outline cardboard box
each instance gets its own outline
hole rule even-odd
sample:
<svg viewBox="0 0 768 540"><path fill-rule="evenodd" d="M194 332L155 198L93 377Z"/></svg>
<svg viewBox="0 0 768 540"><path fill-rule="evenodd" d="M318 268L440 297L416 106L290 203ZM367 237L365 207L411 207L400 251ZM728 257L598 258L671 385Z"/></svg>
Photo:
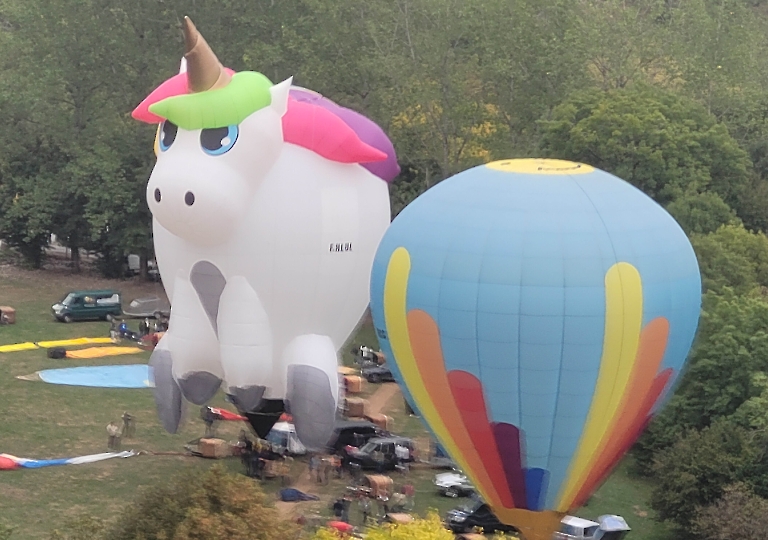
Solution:
<svg viewBox="0 0 768 540"><path fill-rule="evenodd" d="M391 431L392 419L388 416L384 414L379 413L379 414L366 415L366 419L375 424L382 429L386 431Z"/></svg>
<svg viewBox="0 0 768 540"><path fill-rule="evenodd" d="M406 513L388 513L387 516L387 520L392 523L399 524L405 524L413 522L413 517Z"/></svg>
<svg viewBox="0 0 768 540"><path fill-rule="evenodd" d="M5 323L10 324L15 324L16 320L16 313L15 309L9 306L0 306L0 315Z"/></svg>
<svg viewBox="0 0 768 540"><path fill-rule="evenodd" d="M347 397L345 400L345 406L346 416L351 417L364 417L367 406L367 401L361 398L357 398Z"/></svg>
<svg viewBox="0 0 768 540"><path fill-rule="evenodd" d="M359 376L352 375L348 375L344 377L346 393L351 394L357 394L362 391L363 383L363 378Z"/></svg>
<svg viewBox="0 0 768 540"><path fill-rule="evenodd" d="M200 452L204 457L217 459L230 456L232 454L230 446L228 442L222 439L202 438L199 442L198 447Z"/></svg>

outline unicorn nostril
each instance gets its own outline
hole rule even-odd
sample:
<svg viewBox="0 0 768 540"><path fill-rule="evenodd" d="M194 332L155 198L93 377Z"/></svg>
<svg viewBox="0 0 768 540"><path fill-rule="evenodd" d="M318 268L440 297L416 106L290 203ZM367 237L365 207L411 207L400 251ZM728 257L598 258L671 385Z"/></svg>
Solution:
<svg viewBox="0 0 768 540"><path fill-rule="evenodd" d="M195 198L194 194L190 191L188 191L185 195L185 199L184 197L185 202L188 206L192 206L195 202Z"/></svg>
<svg viewBox="0 0 768 540"><path fill-rule="evenodd" d="M156 188L154 191L154 198L158 204L161 200L161 192L159 188Z"/></svg>

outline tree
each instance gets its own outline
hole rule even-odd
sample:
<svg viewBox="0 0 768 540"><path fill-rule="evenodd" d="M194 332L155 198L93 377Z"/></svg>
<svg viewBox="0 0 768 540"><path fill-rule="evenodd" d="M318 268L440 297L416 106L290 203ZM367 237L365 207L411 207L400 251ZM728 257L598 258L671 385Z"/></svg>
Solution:
<svg viewBox="0 0 768 540"><path fill-rule="evenodd" d="M720 295L710 292L704 295L703 311L699 328L699 335L681 382L670 401L640 438L633 449L639 471L643 474L652 473L652 464L663 451L673 445L682 430L701 429L723 418L746 429L753 429L762 422L759 407L766 391L759 374L768 372L768 303L761 295L737 295L726 287ZM761 474L765 479L768 483L768 474Z"/></svg>
<svg viewBox="0 0 768 540"><path fill-rule="evenodd" d="M692 530L700 540L728 540L737 538L741 540L762 540L768 537L768 500L755 495L747 486L742 483L738 483L727 487L723 491L723 496L714 503L697 510L692 525Z"/></svg>
<svg viewBox="0 0 768 540"><path fill-rule="evenodd" d="M574 95L553 111L552 120L542 122L543 137L542 150L547 157L561 158L584 162L612 173L636 186L664 206L686 194L714 191L733 209L748 179L749 158L730 135L726 127L718 122L700 105L693 101L654 87L638 86L605 92L591 91Z"/></svg>
<svg viewBox="0 0 768 540"><path fill-rule="evenodd" d="M675 41L671 48L674 52L675 78L690 94L702 102L708 111L726 115L740 101L757 89L764 88L768 40L766 41L761 18L742 0L693 0L688 2L668 3L667 13L669 29Z"/></svg>
<svg viewBox="0 0 768 540"><path fill-rule="evenodd" d="M229 473L221 466L215 466L202 474L186 474L170 479L167 484L152 487L140 495L118 518L116 523L105 533L104 538L119 540L153 539L186 540L229 540L233 538L247 538L255 540L286 540L296 538L296 528L294 524L282 521L276 509L268 505L266 497L257 485L247 478Z"/></svg>
<svg viewBox="0 0 768 540"><path fill-rule="evenodd" d="M734 212L722 199L717 193L711 192L684 194L671 202L666 209L674 217L689 237L692 233L705 234L714 232L723 225L740 225L741 221Z"/></svg>
<svg viewBox="0 0 768 540"><path fill-rule="evenodd" d="M712 504L722 496L726 487L736 481L743 480L749 465L759 453L747 431L725 420L719 420L701 431L689 430L671 447L661 452L654 467L655 481L650 504L658 513L660 519L670 521L685 531L690 531L698 508Z"/></svg>
<svg viewBox="0 0 768 540"><path fill-rule="evenodd" d="M755 291L759 287L768 287L768 238L762 233L753 233L737 225L727 225L710 234L692 234L691 241L697 256L702 275L705 290L721 294L726 286L738 294L744 294Z"/></svg>

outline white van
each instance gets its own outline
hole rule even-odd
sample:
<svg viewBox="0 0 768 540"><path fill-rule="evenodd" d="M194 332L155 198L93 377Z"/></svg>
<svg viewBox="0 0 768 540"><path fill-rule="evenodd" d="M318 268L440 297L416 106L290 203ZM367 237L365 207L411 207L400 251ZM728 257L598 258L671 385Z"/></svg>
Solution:
<svg viewBox="0 0 768 540"><path fill-rule="evenodd" d="M298 455L306 454L307 450L301 442L296 434L295 426L291 423L287 422L276 422L271 430L267 435L266 440L277 446L284 448L289 454Z"/></svg>
<svg viewBox="0 0 768 540"><path fill-rule="evenodd" d="M625 536L630 529L626 522L621 516L611 515L605 515L599 517L597 522L573 516L565 516L561 521L561 529L553 535L553 540L619 540Z"/></svg>

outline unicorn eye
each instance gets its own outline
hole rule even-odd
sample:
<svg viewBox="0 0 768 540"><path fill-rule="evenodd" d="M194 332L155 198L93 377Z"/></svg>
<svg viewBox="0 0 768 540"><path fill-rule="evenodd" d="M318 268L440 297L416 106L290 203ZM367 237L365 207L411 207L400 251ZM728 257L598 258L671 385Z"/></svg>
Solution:
<svg viewBox="0 0 768 540"><path fill-rule="evenodd" d="M237 140L239 131L237 125L228 126L228 127L205 129L201 130L200 140L201 146L206 154L215 156L224 154L232 148Z"/></svg>
<svg viewBox="0 0 768 540"><path fill-rule="evenodd" d="M177 135L178 127L170 121L167 120L163 122L160 133L158 144L161 151L167 151L173 143Z"/></svg>

